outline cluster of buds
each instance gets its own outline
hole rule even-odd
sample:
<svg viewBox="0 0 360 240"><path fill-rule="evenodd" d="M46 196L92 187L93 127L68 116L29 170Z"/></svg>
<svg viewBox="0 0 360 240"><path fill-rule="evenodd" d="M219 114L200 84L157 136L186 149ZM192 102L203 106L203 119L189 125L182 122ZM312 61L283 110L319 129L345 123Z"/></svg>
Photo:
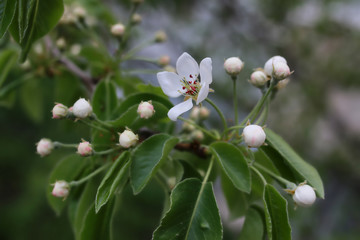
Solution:
<svg viewBox="0 0 360 240"><path fill-rule="evenodd" d="M143 100L139 105L137 111L141 119L142 118L147 119L151 117L155 114L154 106L152 105L152 101L143 102Z"/></svg>
<svg viewBox="0 0 360 240"><path fill-rule="evenodd" d="M138 141L139 140L138 135L134 134L130 129L126 128L127 129L122 132L123 133L119 133L119 145L125 148L129 148L135 145Z"/></svg>
<svg viewBox="0 0 360 240"><path fill-rule="evenodd" d="M271 77L271 76L278 80L282 80L286 78L292 74L285 58L281 56L274 56L271 58L266 62L264 66L264 70L267 75Z"/></svg>
<svg viewBox="0 0 360 240"><path fill-rule="evenodd" d="M200 120L204 120L208 118L210 114L210 110L207 108L203 106L200 107L196 106L194 106L190 114L190 118L191 118L197 121Z"/></svg>
<svg viewBox="0 0 360 240"><path fill-rule="evenodd" d="M240 58L236 57L231 57L227 59L226 59L224 63L224 66L225 70L230 76L235 77L240 73L244 66L244 64L242 60Z"/></svg>
<svg viewBox="0 0 360 240"><path fill-rule="evenodd" d="M266 135L262 127L257 125L247 125L243 130L242 136L243 134L244 141L247 146L251 148L256 148L260 147L265 144L264 143L266 138Z"/></svg>

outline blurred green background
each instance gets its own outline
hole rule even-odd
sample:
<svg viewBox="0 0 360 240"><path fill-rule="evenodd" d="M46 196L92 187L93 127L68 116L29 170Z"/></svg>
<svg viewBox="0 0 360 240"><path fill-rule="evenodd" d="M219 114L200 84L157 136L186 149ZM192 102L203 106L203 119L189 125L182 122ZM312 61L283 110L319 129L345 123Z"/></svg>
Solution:
<svg viewBox="0 0 360 240"><path fill-rule="evenodd" d="M189 52L197 61L207 56L213 59L214 93L209 96L232 118L231 82L224 72L222 64L226 57L239 56L246 64L240 76L239 99L239 110L243 117L255 104L260 95L259 91L248 84L247 80L254 68L261 67L272 55L281 55L286 58L291 69L295 71L288 86L280 91L272 103L268 126L276 131L288 141L300 155L319 170L325 186L325 200L318 200L312 208L289 209L294 240L360 239L360 212L357 205L360 201L360 169L359 165L360 121L360 2L355 0L292 0L237 0L183 0L171 1L147 0L139 11L144 21L135 31L131 44L135 45L162 28L168 35L168 41L161 45L155 45L142 51L141 56L157 58L163 55L170 55L173 66L177 58L184 51ZM0 239L73 239L66 213L57 218L48 205L45 192L48 182L49 173L58 160L69 152L57 151L45 158L40 158L35 152L35 143L44 137L65 142L75 143L89 136L89 128L67 121L58 121L51 119L51 111L54 102L61 102L69 106L80 97L87 97L79 80L67 74L61 74L54 77L50 74L41 74L48 63L33 52L30 56L39 74L27 81L14 91L0 98ZM152 231L159 221L162 207L162 194L152 194L160 189L154 184L138 197L133 197L130 191L126 191L114 223L115 239L150 239ZM101 0L81 1L96 21L102 11L110 11L114 17L105 21L125 21L128 13L129 1ZM233 231L223 239L235 239L240 226L227 219L226 208L220 206L225 229ZM29 71L17 64L6 79L6 84L21 78ZM144 82L156 84L156 75L140 75ZM217 126L219 120L215 117L209 121L209 126ZM10 39L6 37L1 43L1 52L5 51L6 42ZM144 68L154 68L154 65L139 65ZM103 23L103 32L109 27ZM62 32L56 29L58 36ZM219 196L220 205L224 205Z"/></svg>

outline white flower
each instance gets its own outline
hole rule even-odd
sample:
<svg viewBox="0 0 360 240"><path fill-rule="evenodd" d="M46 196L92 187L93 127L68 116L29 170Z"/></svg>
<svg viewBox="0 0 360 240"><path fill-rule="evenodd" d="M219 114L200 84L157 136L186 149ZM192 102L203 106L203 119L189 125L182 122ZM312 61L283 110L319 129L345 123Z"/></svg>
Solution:
<svg viewBox="0 0 360 240"><path fill-rule="evenodd" d="M271 58L265 63L264 68L265 73L269 76L272 76L273 70L273 64L277 62L282 62L286 64L287 64L287 62L285 58L281 56L274 56Z"/></svg>
<svg viewBox="0 0 360 240"><path fill-rule="evenodd" d="M53 118L54 119L59 119L67 116L68 110L68 108L64 105L59 103L57 104L56 104L52 110Z"/></svg>
<svg viewBox="0 0 360 240"><path fill-rule="evenodd" d="M311 206L315 201L316 199L316 195L314 189L310 186L305 184L303 185L300 184L295 190L295 191L293 195L293 199L296 204L300 206L307 207Z"/></svg>
<svg viewBox="0 0 360 240"><path fill-rule="evenodd" d="M224 67L227 73L232 76L237 76L241 71L244 65L244 63L239 59L241 58L235 57L231 57L227 59L226 59L224 63Z"/></svg>
<svg viewBox="0 0 360 240"><path fill-rule="evenodd" d="M70 188L69 184L65 181L61 180L62 181L56 181L55 184L53 184L54 187L52 191L52 195L56 197L61 197L66 198L69 194L69 188Z"/></svg>
<svg viewBox="0 0 360 240"><path fill-rule="evenodd" d="M178 59L176 65L177 74L172 72L161 72L157 74L158 81L164 93L170 97L178 97L182 95L185 96L185 101L175 106L168 111L168 116L172 121L176 121L177 117L183 113L191 109L193 106L192 100L196 101L197 105L207 98L209 91L209 85L212 81L212 63L211 58L206 58L201 61L200 66L197 63L189 54L185 52Z"/></svg>
<svg viewBox="0 0 360 240"><path fill-rule="evenodd" d="M250 83L255 86L257 87L261 87L265 85L265 84L268 80L267 77L263 71L256 71L252 73L250 79Z"/></svg>
<svg viewBox="0 0 360 240"><path fill-rule="evenodd" d="M85 118L91 115L92 113L92 108L89 102L84 99L85 98L79 98L81 99L77 100L73 106L72 111L75 116L79 118Z"/></svg>
<svg viewBox="0 0 360 240"><path fill-rule="evenodd" d="M122 147L127 148L128 148L135 145L137 143L138 139L138 135L136 135L130 130L128 129L123 132L124 133L119 134L119 143Z"/></svg>
<svg viewBox="0 0 360 240"><path fill-rule="evenodd" d="M51 140L50 139L42 138L37 144L37 153L42 157L43 157L50 154L54 147L54 146Z"/></svg>
<svg viewBox="0 0 360 240"><path fill-rule="evenodd" d="M137 111L137 112L140 116L140 118L144 118L147 119L153 116L155 112L154 107L151 102L152 101L144 102L142 101L139 105Z"/></svg>
<svg viewBox="0 0 360 240"><path fill-rule="evenodd" d="M249 125L244 128L243 133L244 140L247 145L247 146L256 148L259 147L263 145L266 138L266 135L262 127L257 125Z"/></svg>
<svg viewBox="0 0 360 240"><path fill-rule="evenodd" d="M87 141L84 141L84 140L80 143L79 144L77 149L77 153L81 155L82 156L88 156L92 155L93 151L91 144Z"/></svg>

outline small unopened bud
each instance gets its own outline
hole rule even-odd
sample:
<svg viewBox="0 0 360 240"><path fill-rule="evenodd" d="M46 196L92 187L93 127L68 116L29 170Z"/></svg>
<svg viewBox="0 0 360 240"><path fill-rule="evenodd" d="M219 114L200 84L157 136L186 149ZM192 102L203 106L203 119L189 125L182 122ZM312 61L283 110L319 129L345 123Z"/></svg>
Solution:
<svg viewBox="0 0 360 240"><path fill-rule="evenodd" d="M250 80L249 82L253 85L257 87L261 87L265 85L265 84L268 80L268 79L264 72L260 71L256 71L251 74Z"/></svg>
<svg viewBox="0 0 360 240"><path fill-rule="evenodd" d="M266 137L266 135L262 127L257 125L249 125L244 128L243 133L244 140L248 147L252 147L257 148L263 145L265 141Z"/></svg>
<svg viewBox="0 0 360 240"><path fill-rule="evenodd" d="M60 50L64 50L66 46L66 42L64 38L59 38L58 40L57 38L56 45Z"/></svg>
<svg viewBox="0 0 360 240"><path fill-rule="evenodd" d="M170 57L166 55L162 56L161 56L158 61L158 63L159 65L164 67L168 65L170 62Z"/></svg>
<svg viewBox="0 0 360 240"><path fill-rule="evenodd" d="M61 180L62 181L56 181L53 185L54 187L52 191L52 195L56 197L62 198L66 198L69 194L69 190L70 188L69 184L65 181Z"/></svg>
<svg viewBox="0 0 360 240"><path fill-rule="evenodd" d="M51 140L50 139L42 138L37 144L37 153L42 157L43 157L50 154L54 147L54 146Z"/></svg>
<svg viewBox="0 0 360 240"><path fill-rule="evenodd" d="M70 49L70 53L75 56L79 55L81 51L82 48L80 44L73 44Z"/></svg>
<svg viewBox="0 0 360 240"><path fill-rule="evenodd" d="M290 78L286 78L284 79L279 81L275 87L278 91L279 90L285 88L288 84L290 80L288 79Z"/></svg>
<svg viewBox="0 0 360 240"><path fill-rule="evenodd" d="M123 24L119 23L114 25L111 27L111 32L114 36L119 37L123 36L123 35L125 31L125 26Z"/></svg>
<svg viewBox="0 0 360 240"><path fill-rule="evenodd" d="M151 101L144 102L142 101L139 105L137 111L137 112L140 116L140 118L144 118L147 119L153 116L155 112L154 107Z"/></svg>
<svg viewBox="0 0 360 240"><path fill-rule="evenodd" d="M235 57L231 57L227 59L226 59L224 63L224 67L227 73L232 76L237 76L241 71L244 65L244 63L239 59L241 58Z"/></svg>
<svg viewBox="0 0 360 240"><path fill-rule="evenodd" d="M28 70L31 69L31 64L28 58L25 62L20 65L20 68L24 70Z"/></svg>
<svg viewBox="0 0 360 240"><path fill-rule="evenodd" d="M52 110L52 118L55 119L60 119L67 116L68 110L68 108L64 105L59 103L55 105Z"/></svg>
<svg viewBox="0 0 360 240"><path fill-rule="evenodd" d="M210 114L210 110L207 108L202 106L201 108L200 106L200 111L199 113L200 119L204 119L203 120L208 118Z"/></svg>
<svg viewBox="0 0 360 240"><path fill-rule="evenodd" d="M82 156L88 156L92 155L93 151L91 144L87 141L84 141L84 140L80 143L79 144L77 149L77 153L81 155Z"/></svg>
<svg viewBox="0 0 360 240"><path fill-rule="evenodd" d="M132 17L131 20L132 23L135 24L140 24L142 22L142 18L140 14L135 13Z"/></svg>
<svg viewBox="0 0 360 240"><path fill-rule="evenodd" d="M135 135L131 130L127 129L128 130L124 130L124 132L120 134L119 138L119 142L120 146L125 147L123 148L128 148L135 145L137 143L138 139L138 135Z"/></svg>
<svg viewBox="0 0 360 240"><path fill-rule="evenodd" d="M189 132L191 132L195 130L195 129L194 125L190 124L191 123L184 122L182 126L183 130Z"/></svg>
<svg viewBox="0 0 360 240"><path fill-rule="evenodd" d="M158 30L155 34L155 39L154 37L155 42L160 43L165 42L167 40L167 36L165 32L161 30L159 32Z"/></svg>
<svg viewBox="0 0 360 240"><path fill-rule="evenodd" d="M210 114L210 110L208 108L204 107L200 107L194 106L190 114L190 118L191 118L195 120L199 120L199 119L203 120L208 118Z"/></svg>
<svg viewBox="0 0 360 240"><path fill-rule="evenodd" d="M294 193L293 195L293 199L296 204L300 206L307 207L311 206L315 201L316 199L316 195L314 190L311 186L304 184L306 185L300 185L296 188Z"/></svg>
<svg viewBox="0 0 360 240"><path fill-rule="evenodd" d="M34 48L34 52L38 55L42 55L44 52L43 46L39 43L37 43L36 45L35 43L33 50Z"/></svg>
<svg viewBox="0 0 360 240"><path fill-rule="evenodd" d="M280 61L273 63L273 74L274 78L278 80L282 80L286 78L291 74L289 66L286 63L282 62L278 62Z"/></svg>
<svg viewBox="0 0 360 240"><path fill-rule="evenodd" d="M267 61L264 66L264 70L265 72L268 76L272 76L273 72L273 64L277 62L282 62L286 64L287 62L285 58L281 56L274 56L268 60Z"/></svg>
<svg viewBox="0 0 360 240"><path fill-rule="evenodd" d="M79 98L81 99L77 100L73 106L72 111L75 116L75 117L80 118L85 118L91 115L92 113L92 108L89 102L83 98Z"/></svg>
<svg viewBox="0 0 360 240"><path fill-rule="evenodd" d="M83 7L79 6L78 6L74 8L73 11L74 15L79 18L81 19L82 17L82 19L86 17L86 11Z"/></svg>
<svg viewBox="0 0 360 240"><path fill-rule="evenodd" d="M204 135L202 131L198 130L196 130L191 133L191 138L200 142L204 139Z"/></svg>

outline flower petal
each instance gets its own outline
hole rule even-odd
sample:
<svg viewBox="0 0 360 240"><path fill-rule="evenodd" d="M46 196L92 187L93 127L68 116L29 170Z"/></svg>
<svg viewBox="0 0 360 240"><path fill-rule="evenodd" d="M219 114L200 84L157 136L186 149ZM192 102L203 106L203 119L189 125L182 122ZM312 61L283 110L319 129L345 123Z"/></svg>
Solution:
<svg viewBox="0 0 360 240"><path fill-rule="evenodd" d="M184 52L178 59L176 64L176 68L177 72L181 78L184 77L189 81L194 80L195 80L195 75L198 76L199 74L199 68L198 64L194 59L193 57L188 54L189 53Z"/></svg>
<svg viewBox="0 0 360 240"><path fill-rule="evenodd" d="M197 97L196 105L197 103L197 105L207 98L209 91L209 83L208 85L205 81L204 84L203 82L201 88Z"/></svg>
<svg viewBox="0 0 360 240"><path fill-rule="evenodd" d="M168 113L168 117L173 121L176 121L178 117L179 116L183 113L189 110L193 107L192 99L191 98L181 103L176 105L172 108L170 109Z"/></svg>
<svg viewBox="0 0 360 240"><path fill-rule="evenodd" d="M212 82L212 62L211 58L207 57L208 58L203 59L200 64L200 72L201 80L203 83L203 81L209 84L213 83Z"/></svg>
<svg viewBox="0 0 360 240"><path fill-rule="evenodd" d="M158 82L159 82L161 88L166 95L170 97L177 97L181 95L182 88L181 81L180 82L181 77L174 73L164 71L166 72L161 72L157 73Z"/></svg>

